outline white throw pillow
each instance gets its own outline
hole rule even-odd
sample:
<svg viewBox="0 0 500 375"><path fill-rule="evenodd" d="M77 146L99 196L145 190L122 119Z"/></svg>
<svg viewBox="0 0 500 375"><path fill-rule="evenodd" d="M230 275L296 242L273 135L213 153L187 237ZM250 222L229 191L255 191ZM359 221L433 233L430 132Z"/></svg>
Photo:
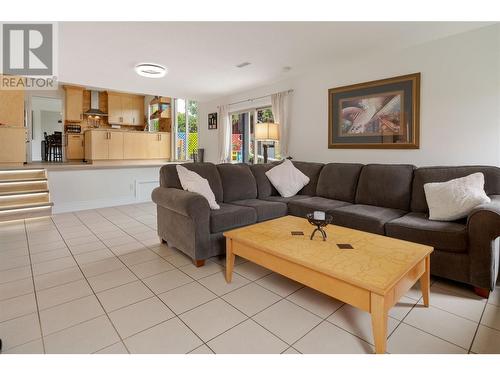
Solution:
<svg viewBox="0 0 500 375"><path fill-rule="evenodd" d="M475 173L465 177L455 179L441 183L430 183L424 184L424 189L429 210L429 219L433 220L448 221L456 220L467 216L477 205L490 202L491 200L486 194L484 190L484 177L483 173Z"/></svg>
<svg viewBox="0 0 500 375"><path fill-rule="evenodd" d="M296 195L303 187L309 183L310 179L293 165L293 163L288 159L282 163L272 168L265 173L274 187L275 187L282 197L290 197Z"/></svg>
<svg viewBox="0 0 500 375"><path fill-rule="evenodd" d="M217 203L213 192L211 189L207 179L203 178L198 174L180 165L176 165L176 168L182 188L185 190L199 194L206 198L208 202L211 209L220 209L220 207Z"/></svg>

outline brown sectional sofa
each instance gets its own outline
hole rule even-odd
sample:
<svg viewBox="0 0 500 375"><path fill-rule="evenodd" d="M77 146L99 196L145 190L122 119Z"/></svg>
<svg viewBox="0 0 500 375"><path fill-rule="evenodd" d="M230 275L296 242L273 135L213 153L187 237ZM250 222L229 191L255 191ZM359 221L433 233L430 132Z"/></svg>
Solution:
<svg viewBox="0 0 500 375"><path fill-rule="evenodd" d="M208 180L221 210L210 210L207 201L200 195L182 190L174 164L162 166L160 173L160 186L153 191L152 197L158 208L158 234L170 246L176 247L192 258L200 266L206 258L225 253L224 231L290 214L302 217L315 210L322 210L332 214L334 224L433 246L435 250L431 257L431 274L466 283L478 288L478 293L486 293L494 288L498 274L500 223L500 168L488 166L444 167L429 167L417 168L412 165L333 163L325 164L293 161L294 165L310 178L310 182L295 197L282 198L264 174L273 164L262 165L194 163L184 165ZM428 219L428 209L423 188L424 183L441 182L475 173L482 172L485 177L485 191L492 198L492 202L478 207L465 219L454 222L432 221Z"/></svg>

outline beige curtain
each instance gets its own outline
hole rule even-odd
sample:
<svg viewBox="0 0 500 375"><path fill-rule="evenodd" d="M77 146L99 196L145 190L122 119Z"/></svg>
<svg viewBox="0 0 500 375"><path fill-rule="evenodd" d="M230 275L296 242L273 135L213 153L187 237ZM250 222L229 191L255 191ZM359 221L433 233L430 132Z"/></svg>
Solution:
<svg viewBox="0 0 500 375"><path fill-rule="evenodd" d="M281 154L284 159L289 155L288 144L289 146L289 134L291 115L290 117L291 105L291 97L292 91L286 91L271 95L272 110L275 122L279 124L278 128L279 130L279 134Z"/></svg>
<svg viewBox="0 0 500 375"><path fill-rule="evenodd" d="M226 163L231 161L231 132L232 134L231 124L229 120L229 105L220 105L218 114L220 123L219 132L219 163Z"/></svg>

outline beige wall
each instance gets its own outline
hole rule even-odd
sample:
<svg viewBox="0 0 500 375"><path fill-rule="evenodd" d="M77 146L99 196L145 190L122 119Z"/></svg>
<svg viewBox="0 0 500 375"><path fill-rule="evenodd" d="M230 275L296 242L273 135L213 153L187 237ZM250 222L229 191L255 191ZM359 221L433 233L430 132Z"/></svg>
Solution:
<svg viewBox="0 0 500 375"><path fill-rule="evenodd" d="M216 105L293 88L294 92L290 141L290 152L294 159L325 162L400 163L412 163L419 166L428 165L488 164L500 166L500 25L495 25L427 43L397 52L383 53L360 60L338 64L324 64L313 69L308 73L277 84L206 103L200 103L200 135L202 147L207 148L206 154L209 161L217 161L218 140L216 131L207 129L207 114L217 110ZM419 150L331 150L327 148L327 92L329 88L407 74L421 71L421 146Z"/></svg>

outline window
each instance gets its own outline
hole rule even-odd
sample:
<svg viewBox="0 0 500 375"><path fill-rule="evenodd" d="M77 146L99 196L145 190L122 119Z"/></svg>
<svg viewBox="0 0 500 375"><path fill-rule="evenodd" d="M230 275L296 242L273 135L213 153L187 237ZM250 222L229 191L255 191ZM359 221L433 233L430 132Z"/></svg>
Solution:
<svg viewBox="0 0 500 375"><path fill-rule="evenodd" d="M264 145L268 145L268 161L279 160L281 159L280 148L278 141L257 141L258 158L258 162L261 163L264 161L263 153ZM260 108L256 110L257 123L263 123L268 122L273 123L274 119L271 107L266 107L264 108Z"/></svg>
<svg viewBox="0 0 500 375"><path fill-rule="evenodd" d="M175 160L187 160L192 159L192 155L198 148L198 103L194 100L176 98L175 101L175 111L174 118L175 124L174 128L175 154Z"/></svg>
<svg viewBox="0 0 500 375"><path fill-rule="evenodd" d="M274 122L271 107L266 107L230 113L232 129L232 146L231 161L235 163L263 163L264 159L263 154L264 144L272 146L268 149L268 160L280 160L279 142L271 141L255 141L254 128L255 123Z"/></svg>

